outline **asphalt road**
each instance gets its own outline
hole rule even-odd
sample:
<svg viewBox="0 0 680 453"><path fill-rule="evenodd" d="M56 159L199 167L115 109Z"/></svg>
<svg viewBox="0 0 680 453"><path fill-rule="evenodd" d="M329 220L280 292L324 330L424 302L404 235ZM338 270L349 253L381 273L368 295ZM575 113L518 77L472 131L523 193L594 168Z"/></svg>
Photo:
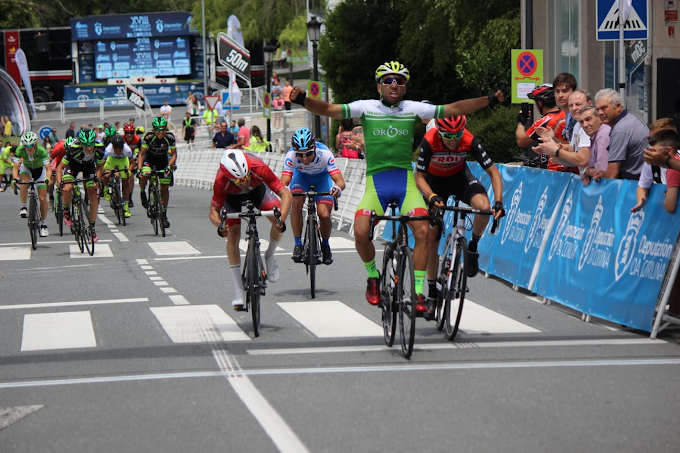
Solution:
<svg viewBox="0 0 680 453"><path fill-rule="evenodd" d="M317 299L311 300L304 267L290 260L293 242L288 231L277 252L282 277L263 296L261 336L254 339L249 314L233 312L230 305L233 287L225 255L225 244L207 218L211 193L177 186L171 192L169 216L172 225L166 238L154 235L138 201L127 227L117 227L109 206L103 208L97 229L100 238L94 258L81 255L70 235L58 236L53 215L49 219L51 237L39 240L38 250L31 252L26 222L18 217L19 201L10 190L0 195L0 452L238 451L345 452L407 451L516 452L631 452L676 450L680 440L675 399L680 381L680 348L672 331L653 341L646 334L603 322L586 323L568 309L542 305L529 294L512 290L506 283L480 275L469 281L470 292L459 336L449 343L433 324L418 319L415 351L410 361L403 358L398 347L388 348L383 344L379 311L364 301L365 273L347 231L333 232L334 264L319 269ZM263 222L259 231L265 240L268 229Z"/></svg>

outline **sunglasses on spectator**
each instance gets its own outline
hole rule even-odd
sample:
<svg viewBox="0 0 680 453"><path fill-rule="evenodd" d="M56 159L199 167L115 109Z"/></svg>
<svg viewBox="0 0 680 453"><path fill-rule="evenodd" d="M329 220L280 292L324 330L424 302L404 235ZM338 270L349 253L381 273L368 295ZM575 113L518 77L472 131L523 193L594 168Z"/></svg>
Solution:
<svg viewBox="0 0 680 453"><path fill-rule="evenodd" d="M464 129L456 133L444 132L439 131L440 136L444 139L447 140L461 139L464 133Z"/></svg>
<svg viewBox="0 0 680 453"><path fill-rule="evenodd" d="M313 149L305 152L297 152L295 153L298 158L310 157L316 152Z"/></svg>
<svg viewBox="0 0 680 453"><path fill-rule="evenodd" d="M403 86L406 84L406 80L404 78L389 76L391 77L386 77L382 78L381 82L382 84L387 86L392 85L393 82L396 82L398 86Z"/></svg>
<svg viewBox="0 0 680 453"><path fill-rule="evenodd" d="M245 182L249 180L250 178L250 173L248 173L248 174L241 178L233 179L230 180L235 184L240 184Z"/></svg>

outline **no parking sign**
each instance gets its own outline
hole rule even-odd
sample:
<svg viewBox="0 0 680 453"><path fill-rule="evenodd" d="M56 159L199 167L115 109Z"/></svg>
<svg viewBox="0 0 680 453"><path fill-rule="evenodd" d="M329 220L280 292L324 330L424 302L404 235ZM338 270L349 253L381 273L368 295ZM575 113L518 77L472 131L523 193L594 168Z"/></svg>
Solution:
<svg viewBox="0 0 680 453"><path fill-rule="evenodd" d="M513 49L511 52L512 68L511 74L512 98L512 103L534 103L527 96L536 86L541 84L543 77L543 52L539 49Z"/></svg>
<svg viewBox="0 0 680 453"><path fill-rule="evenodd" d="M307 97L314 99L322 99L322 90L321 83L317 81L308 81L307 88Z"/></svg>

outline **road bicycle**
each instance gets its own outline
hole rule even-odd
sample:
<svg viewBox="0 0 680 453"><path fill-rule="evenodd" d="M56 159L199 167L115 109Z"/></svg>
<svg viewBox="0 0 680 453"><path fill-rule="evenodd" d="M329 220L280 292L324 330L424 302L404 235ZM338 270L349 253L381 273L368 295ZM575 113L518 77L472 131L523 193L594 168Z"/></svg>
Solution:
<svg viewBox="0 0 680 453"><path fill-rule="evenodd" d="M316 282L316 266L322 262L321 242L321 238L317 208L315 200L315 196L324 196L331 195L331 192L315 192L315 185L310 185L309 192L293 193L293 196L302 196L306 197L306 204L307 216L303 238L303 263L305 264L306 272L310 276L311 298L315 298ZM338 200L334 196L334 210L338 210Z"/></svg>
<svg viewBox="0 0 680 453"><path fill-rule="evenodd" d="M381 298L380 305L385 344L390 348L394 343L397 315L399 320L399 330L402 354L406 358L410 358L412 353L415 335L415 326L417 295L415 289L415 283L412 251L408 244L408 222L420 220L433 221L432 216L386 215L379 216L373 211L370 217L370 225L369 240L373 239L375 225L378 221L385 220L392 223L392 241L385 243L381 273ZM393 214L398 206L397 200L392 200L387 207Z"/></svg>
<svg viewBox="0 0 680 453"><path fill-rule="evenodd" d="M266 270L260 250L260 242L257 227L257 218L264 216L273 216L280 222L280 212L276 207L269 211L257 210L252 201L248 200L242 203L247 212L229 213L223 208L220 213L221 221L218 232L223 231L227 219L248 219L246 231L247 250L242 270L242 279L246 294L244 311L250 311L252 316L253 332L255 337L259 337L260 327L260 297L266 293L267 281Z"/></svg>
<svg viewBox="0 0 680 453"><path fill-rule="evenodd" d="M124 207L124 201L122 195L122 179L120 176L121 171L122 172L130 173L127 169L120 170L117 165L113 170L109 170L111 175L106 188L105 188L110 196L110 205L116 216L118 223L126 227L126 221Z"/></svg>
<svg viewBox="0 0 680 453"><path fill-rule="evenodd" d="M81 192L80 183L85 184L90 181L97 181L96 177L91 178L77 179L66 181L62 181L62 185L69 184L73 184L73 197L71 205L71 215L72 223L71 230L74 235L80 251L83 253L86 249L90 256L93 256L95 251L94 232L89 220L89 209L86 208L86 204ZM87 188L84 184L85 193L87 193Z"/></svg>
<svg viewBox="0 0 680 453"><path fill-rule="evenodd" d="M20 185L28 185L28 227L31 240L31 245L33 250L37 250L37 242L42 218L39 207L39 199L35 186L37 182L32 177L29 181L23 182L19 180L15 180L17 186ZM17 189L15 185L15 194L17 193Z"/></svg>
<svg viewBox="0 0 680 453"><path fill-rule="evenodd" d="M166 176L166 170L157 170L155 166L150 174L150 177L148 182L147 211L147 217L149 218L155 234L158 235L160 230L163 238L166 236L165 222L166 218L166 213L162 203L160 175Z"/></svg>
<svg viewBox="0 0 680 453"><path fill-rule="evenodd" d="M446 339L453 341L458 331L464 305L465 295L467 291L467 275L469 264L468 244L465 235L467 225L471 223L470 215L493 215L492 210L481 210L459 205L459 201L457 198L453 206L438 207L435 216L443 232L443 214L447 211L453 212L453 231L447 235L444 252L440 258L440 262L437 283L441 289L438 293L436 305L436 321L438 330L445 329ZM494 219L490 233L494 234L499 224L498 220Z"/></svg>

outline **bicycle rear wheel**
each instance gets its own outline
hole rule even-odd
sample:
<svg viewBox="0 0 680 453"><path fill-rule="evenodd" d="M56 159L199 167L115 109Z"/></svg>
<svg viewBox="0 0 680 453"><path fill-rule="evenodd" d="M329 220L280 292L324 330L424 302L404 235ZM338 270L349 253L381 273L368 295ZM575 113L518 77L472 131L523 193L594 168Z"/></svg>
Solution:
<svg viewBox="0 0 680 453"><path fill-rule="evenodd" d="M467 242L464 237L459 238L454 259L454 264L452 274L449 278L451 283L445 294L445 326L446 335L448 340L453 341L458 331L463 309L465 297L467 280L468 256Z"/></svg>
<svg viewBox="0 0 680 453"><path fill-rule="evenodd" d="M56 190L55 211L55 216L59 231L59 235L63 237L63 229L64 225L63 220L63 208L62 195L60 190Z"/></svg>
<svg viewBox="0 0 680 453"><path fill-rule="evenodd" d="M38 231L39 225L37 200L33 195L29 195L28 226L31 239L31 245L33 250L37 250Z"/></svg>
<svg viewBox="0 0 680 453"><path fill-rule="evenodd" d="M110 204L116 216L117 222L120 226L123 220L122 205L121 201L120 190L118 182L114 178L114 181L110 184L108 188L111 199Z"/></svg>
<svg viewBox="0 0 680 453"><path fill-rule="evenodd" d="M450 241L452 241L452 236L450 233L446 239L444 253L441 260L437 279L437 283L440 287L437 293L436 318L436 326L438 331L442 331L445 324L445 298L444 296L447 290L447 278L451 261L451 253L452 249Z"/></svg>
<svg viewBox="0 0 680 453"><path fill-rule="evenodd" d="M395 277L395 271L392 248L392 243L387 243L384 249L381 279L381 298L382 322L385 342L388 347L392 346L394 342L397 320L396 321L397 312L394 300Z"/></svg>
<svg viewBox="0 0 680 453"><path fill-rule="evenodd" d="M160 189L158 185L154 185L154 194L156 201L156 215L158 228L160 229L163 238L166 236L165 221L165 212L163 207Z"/></svg>
<svg viewBox="0 0 680 453"><path fill-rule="evenodd" d="M397 269L397 298L399 310L399 318L400 338L402 349L402 355L406 358L410 358L412 353L415 335L415 322L417 295L415 289L415 284L412 251L408 246L403 246L398 249L399 253Z"/></svg>

